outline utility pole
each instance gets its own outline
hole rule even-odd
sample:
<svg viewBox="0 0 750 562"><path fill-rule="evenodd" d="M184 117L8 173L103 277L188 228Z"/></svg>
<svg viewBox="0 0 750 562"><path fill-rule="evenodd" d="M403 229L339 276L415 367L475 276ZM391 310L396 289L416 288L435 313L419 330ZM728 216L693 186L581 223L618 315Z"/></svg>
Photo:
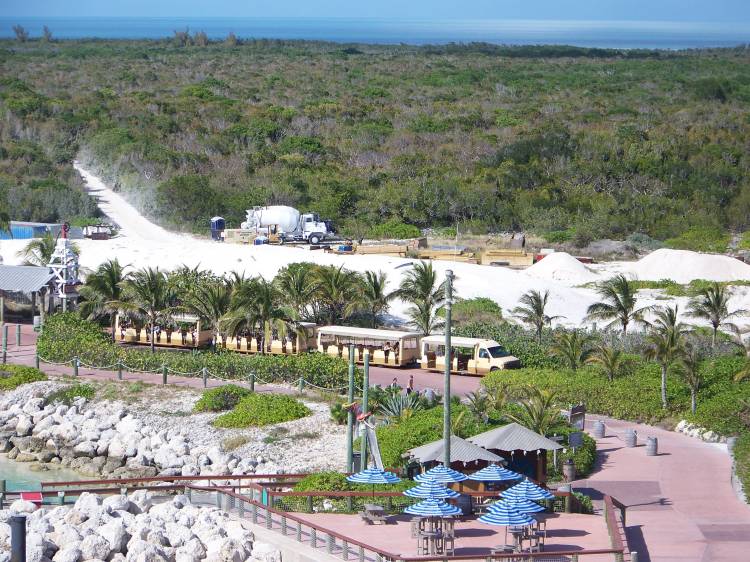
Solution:
<svg viewBox="0 0 750 562"><path fill-rule="evenodd" d="M354 415L354 409L352 405L354 401L354 381L355 377L354 344L349 344L349 368L348 401L350 405L347 416L347 471L353 472L353 437Z"/></svg>
<svg viewBox="0 0 750 562"><path fill-rule="evenodd" d="M364 356L363 394L362 399L362 411L363 417L368 412L369 388L369 352L365 351ZM362 426L365 430L361 436L361 455L360 468L363 470L368 467L367 460L367 456L368 446L366 421L363 418Z"/></svg>
<svg viewBox="0 0 750 562"><path fill-rule="evenodd" d="M444 464L446 468L450 467L451 451L451 414L450 410L451 402L451 382L450 382L452 362L451 345L451 316L453 289L452 285L453 281L453 274L452 270L446 270L445 293L445 361L443 402L444 404L444 425L443 429L444 447Z"/></svg>

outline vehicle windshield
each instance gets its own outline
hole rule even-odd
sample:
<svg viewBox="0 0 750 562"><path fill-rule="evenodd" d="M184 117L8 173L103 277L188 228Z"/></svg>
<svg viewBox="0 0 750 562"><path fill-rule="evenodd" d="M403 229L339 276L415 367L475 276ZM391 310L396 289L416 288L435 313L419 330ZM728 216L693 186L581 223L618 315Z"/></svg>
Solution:
<svg viewBox="0 0 750 562"><path fill-rule="evenodd" d="M493 358L499 358L506 357L510 355L502 346L494 346L488 348L488 351Z"/></svg>

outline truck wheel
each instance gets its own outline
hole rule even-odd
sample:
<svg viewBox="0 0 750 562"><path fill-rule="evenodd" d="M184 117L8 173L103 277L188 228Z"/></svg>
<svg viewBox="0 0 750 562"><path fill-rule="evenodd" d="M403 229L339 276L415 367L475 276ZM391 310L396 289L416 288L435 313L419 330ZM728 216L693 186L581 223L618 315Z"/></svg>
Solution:
<svg viewBox="0 0 750 562"><path fill-rule="evenodd" d="M501 370L497 367L492 367L490 370L490 372L495 372Z"/></svg>
<svg viewBox="0 0 750 562"><path fill-rule="evenodd" d="M322 234L314 233L309 236L309 242L314 245L315 245L319 244L322 238Z"/></svg>

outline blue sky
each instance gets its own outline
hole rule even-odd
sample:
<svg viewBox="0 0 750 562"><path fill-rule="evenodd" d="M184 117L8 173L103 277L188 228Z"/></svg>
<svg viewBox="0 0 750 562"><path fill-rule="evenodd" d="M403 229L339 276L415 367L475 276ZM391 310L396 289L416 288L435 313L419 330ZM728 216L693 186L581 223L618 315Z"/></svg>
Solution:
<svg viewBox="0 0 750 562"><path fill-rule="evenodd" d="M553 19L714 21L750 22L750 0L368 0L91 0L0 0L0 17L25 16L54 17L74 16L221 17L352 17L420 18Z"/></svg>

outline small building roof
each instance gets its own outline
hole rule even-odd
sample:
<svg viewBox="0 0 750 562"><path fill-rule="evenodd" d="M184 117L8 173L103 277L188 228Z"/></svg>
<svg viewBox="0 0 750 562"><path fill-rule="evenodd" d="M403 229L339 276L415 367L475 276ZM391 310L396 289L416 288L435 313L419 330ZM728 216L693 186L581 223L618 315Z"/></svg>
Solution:
<svg viewBox="0 0 750 562"><path fill-rule="evenodd" d="M469 438L469 441L476 445L484 448L490 450L513 451L518 450L530 451L543 450L553 450L562 449L561 445L517 423L511 423L504 426L496 428Z"/></svg>
<svg viewBox="0 0 750 562"><path fill-rule="evenodd" d="M488 347L500 346L496 341L484 339L453 336L451 338L451 345L457 347L473 347L478 344ZM445 341L445 335L439 334L433 334L423 338L421 342L434 345L444 345Z"/></svg>
<svg viewBox="0 0 750 562"><path fill-rule="evenodd" d="M49 267L26 266L0 265L0 291L22 293L29 294L38 291L47 286L54 277Z"/></svg>
<svg viewBox="0 0 750 562"><path fill-rule="evenodd" d="M318 329L318 332L325 335L331 335L367 339L398 340L404 338L419 337L421 334L417 332L410 332L380 329L373 329L357 327L341 326L323 326Z"/></svg>
<svg viewBox="0 0 750 562"><path fill-rule="evenodd" d="M491 462L497 462L502 461L501 457L483 448L457 436L451 436L451 462L464 462L466 463L481 460ZM405 458L409 458L415 460L421 464L438 461L442 461L444 456L444 441L441 439L412 449L401 455Z"/></svg>

